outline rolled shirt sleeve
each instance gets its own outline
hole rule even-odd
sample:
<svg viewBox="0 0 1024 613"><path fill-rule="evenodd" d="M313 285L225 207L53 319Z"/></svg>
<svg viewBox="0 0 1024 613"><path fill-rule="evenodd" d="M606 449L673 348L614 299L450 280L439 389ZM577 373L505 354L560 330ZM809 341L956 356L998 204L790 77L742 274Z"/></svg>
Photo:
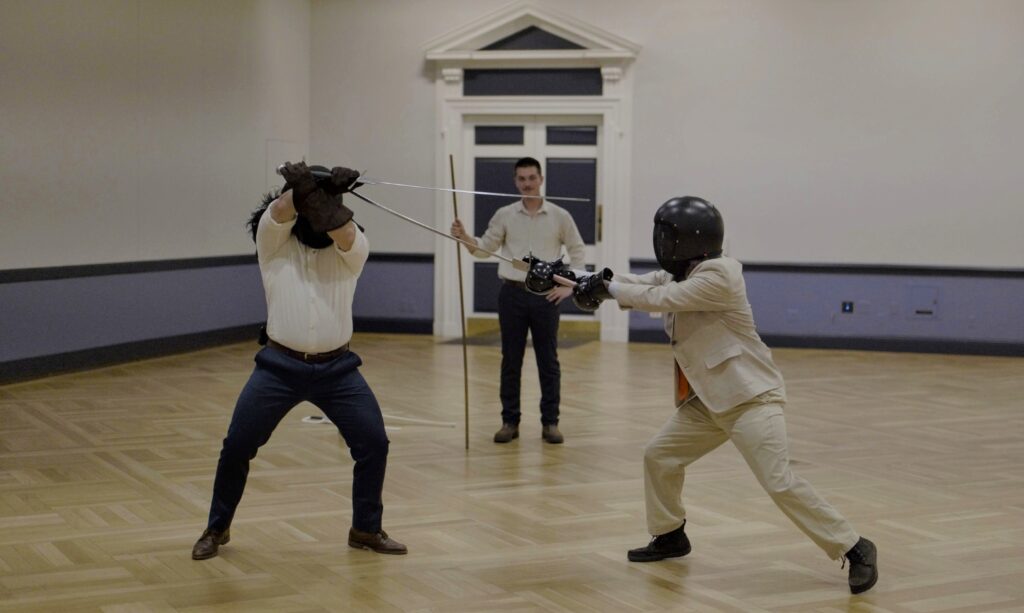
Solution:
<svg viewBox="0 0 1024 613"><path fill-rule="evenodd" d="M361 273L369 256L369 246L367 238L361 229L357 225L356 230L356 237L351 248L347 251L342 251L336 243L334 246L334 251L341 259L345 266L354 277L358 277Z"/></svg>

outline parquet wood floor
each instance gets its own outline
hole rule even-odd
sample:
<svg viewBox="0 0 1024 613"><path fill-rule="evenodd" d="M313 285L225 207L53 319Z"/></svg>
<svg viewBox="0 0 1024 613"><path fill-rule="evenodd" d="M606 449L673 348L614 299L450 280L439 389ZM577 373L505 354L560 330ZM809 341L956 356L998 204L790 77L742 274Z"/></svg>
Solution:
<svg viewBox="0 0 1024 613"><path fill-rule="evenodd" d="M352 462L334 427L301 421L317 409L302 404L288 416L254 462L229 543L214 560L192 562L189 549L204 527L216 458L237 393L250 373L255 344L244 344L0 387L0 612L420 611L425 612L504 611L896 612L907 613L1024 611L1024 359L783 349L774 352L788 382L787 416L794 467L880 548L881 579L874 590L853 598L842 570L793 527L762 491L728 443L690 468L686 489L693 554L652 565L627 563L625 551L646 542L641 485L642 448L671 412L671 357L667 345L585 343L561 349L564 446L548 446L540 440L537 378L531 355L524 369L522 438L505 446L489 441L500 423L497 395L499 352L495 346L470 345L471 449L464 451L462 347L424 336L362 334L352 342L386 415L392 445L384 494L386 530L411 548L408 557L383 556L347 548Z"/></svg>

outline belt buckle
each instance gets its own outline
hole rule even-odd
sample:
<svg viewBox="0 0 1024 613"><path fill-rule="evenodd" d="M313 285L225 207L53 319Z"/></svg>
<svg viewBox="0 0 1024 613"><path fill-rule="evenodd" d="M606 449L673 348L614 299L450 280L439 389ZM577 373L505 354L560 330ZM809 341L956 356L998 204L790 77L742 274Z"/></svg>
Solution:
<svg viewBox="0 0 1024 613"><path fill-rule="evenodd" d="M308 362L310 354L306 352L303 352L303 360Z"/></svg>

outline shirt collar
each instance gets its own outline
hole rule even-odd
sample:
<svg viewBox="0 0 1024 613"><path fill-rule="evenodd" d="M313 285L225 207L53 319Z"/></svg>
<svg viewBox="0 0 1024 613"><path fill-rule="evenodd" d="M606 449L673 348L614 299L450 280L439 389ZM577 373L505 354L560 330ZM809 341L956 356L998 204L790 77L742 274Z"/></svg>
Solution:
<svg viewBox="0 0 1024 613"><path fill-rule="evenodd" d="M524 199L521 199L516 202L516 211L525 214L530 215L529 211L525 207ZM546 203L547 201L542 199L542 202L540 206L537 210L537 214L547 213Z"/></svg>

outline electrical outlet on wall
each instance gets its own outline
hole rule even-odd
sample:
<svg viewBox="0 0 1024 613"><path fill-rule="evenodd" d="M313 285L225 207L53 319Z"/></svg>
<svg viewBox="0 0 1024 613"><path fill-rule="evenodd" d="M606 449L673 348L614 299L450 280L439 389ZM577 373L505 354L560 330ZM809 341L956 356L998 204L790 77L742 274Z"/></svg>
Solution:
<svg viewBox="0 0 1024 613"><path fill-rule="evenodd" d="M939 309L939 288L935 286L921 285L912 284L907 286L906 295L906 309L907 317L913 319L934 319L938 317Z"/></svg>

